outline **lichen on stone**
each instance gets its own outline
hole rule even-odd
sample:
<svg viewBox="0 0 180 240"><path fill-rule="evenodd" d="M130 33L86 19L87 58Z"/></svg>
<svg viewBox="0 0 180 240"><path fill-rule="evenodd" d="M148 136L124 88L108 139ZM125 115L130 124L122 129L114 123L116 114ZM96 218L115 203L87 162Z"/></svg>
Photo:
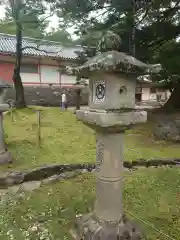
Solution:
<svg viewBox="0 0 180 240"><path fill-rule="evenodd" d="M76 73L85 72L89 72L102 70L107 71L116 71L124 73L131 73L138 74L150 72L157 71L157 68L154 67L154 65L147 64L142 62L135 58L134 57L122 52L113 51L110 51L106 52L100 53L93 57L88 60L87 62L80 66L75 68L74 70Z"/></svg>

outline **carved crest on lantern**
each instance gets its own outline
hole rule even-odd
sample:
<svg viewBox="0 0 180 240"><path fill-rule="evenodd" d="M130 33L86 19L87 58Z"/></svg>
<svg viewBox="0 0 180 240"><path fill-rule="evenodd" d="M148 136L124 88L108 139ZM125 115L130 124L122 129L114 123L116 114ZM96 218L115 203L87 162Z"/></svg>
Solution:
<svg viewBox="0 0 180 240"><path fill-rule="evenodd" d="M105 97L106 89L106 84L105 80L94 80L93 83L93 93L92 91L93 97L93 102L96 103L102 103L104 100L105 102L105 99L106 95Z"/></svg>

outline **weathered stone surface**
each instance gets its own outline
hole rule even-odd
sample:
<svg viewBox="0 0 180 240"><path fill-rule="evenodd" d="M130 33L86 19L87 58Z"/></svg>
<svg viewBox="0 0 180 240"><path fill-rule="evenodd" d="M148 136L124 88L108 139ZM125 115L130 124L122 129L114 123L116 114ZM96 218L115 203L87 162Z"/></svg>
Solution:
<svg viewBox="0 0 180 240"><path fill-rule="evenodd" d="M21 184L24 182L37 181L41 181L44 183L59 181L59 180L72 178L82 173L91 172L96 170L96 168L95 164L68 164L66 165L56 165L39 167L38 169L31 170L24 172L22 172L6 173L0 176L0 188L6 188L15 185ZM123 164L125 168L129 169L133 169L136 167L148 167L169 166L180 166L180 159L174 159L176 158L172 159L156 159L148 160L142 159L135 161L130 162L126 161Z"/></svg>
<svg viewBox="0 0 180 240"><path fill-rule="evenodd" d="M60 106L62 92L65 90L67 95L68 103L69 106L75 106L76 100L76 89L75 87L69 88L62 88L59 86L55 87L47 86L24 86L25 99L28 105L50 106ZM87 105L88 103L88 89L87 87L82 89L81 94L81 105ZM15 91L12 87L12 89L8 89L7 94L5 98L6 101L9 101L10 99L15 100Z"/></svg>
<svg viewBox="0 0 180 240"><path fill-rule="evenodd" d="M75 171L73 172L66 172L59 175L56 175L58 174L52 176L48 178L43 180L42 183L44 184L53 183L57 182L61 180L70 179L75 177L79 175L80 174L82 173L79 171Z"/></svg>
<svg viewBox="0 0 180 240"><path fill-rule="evenodd" d="M41 185L41 181L32 181L30 182L25 182L21 184L21 189L25 191L32 191L38 189Z"/></svg>
<svg viewBox="0 0 180 240"><path fill-rule="evenodd" d="M106 110L113 109L134 108L135 106L135 97L136 79L135 77L129 76L128 77L123 74L117 73L118 72L114 73L110 72L112 73L101 73L99 74L95 73L90 76L90 85L89 92L90 90L89 99L89 107L92 109ZM99 101L96 96L96 88L99 84L104 87L105 93L104 98Z"/></svg>
<svg viewBox="0 0 180 240"><path fill-rule="evenodd" d="M5 104L1 103L3 104L0 104L0 112L6 112L9 108L9 104L4 103Z"/></svg>
<svg viewBox="0 0 180 240"><path fill-rule="evenodd" d="M0 176L0 188L4 188L9 187L15 185L21 184L25 182L36 182L41 181L44 183L52 182L61 180L65 179L69 179L77 176L83 172L79 171L82 169L83 165L75 165L71 164L73 165L62 165L48 166L29 171L23 172L21 172L7 173Z"/></svg>
<svg viewBox="0 0 180 240"><path fill-rule="evenodd" d="M115 224L105 222L101 222L92 214L88 214L84 216L77 219L74 230L71 231L71 235L72 235L74 239L81 240L115 240L119 239L124 240L130 239L128 240L139 240L143 239L143 235L140 230L136 223L128 219L124 215L120 222Z"/></svg>
<svg viewBox="0 0 180 240"><path fill-rule="evenodd" d="M49 165L40 167L36 169L31 170L26 172L24 176L24 181L35 181L44 179L50 177L54 175L58 175L64 172L69 171L77 170L83 168L83 165L79 164L63 164L61 165Z"/></svg>
<svg viewBox="0 0 180 240"><path fill-rule="evenodd" d="M13 162L13 158L10 152L8 151L5 152L0 154L0 165L9 164Z"/></svg>
<svg viewBox="0 0 180 240"><path fill-rule="evenodd" d="M18 184L21 184L24 180L24 173L6 173L8 174L4 174L3 176L0 176L0 187L3 188L4 188Z"/></svg>
<svg viewBox="0 0 180 240"><path fill-rule="evenodd" d="M50 181L73 178L74 177L81 173L81 171L74 171L76 170L80 170L84 168L88 169L88 171L92 170L92 168L96 168L94 164L87 165L85 164L70 164L68 165L53 165L40 167L36 169L33 169L28 171L22 172L6 173L0 176L0 187L3 188L23 183L24 182L36 181L40 181L46 179L47 182Z"/></svg>
<svg viewBox="0 0 180 240"><path fill-rule="evenodd" d="M8 192L8 190L6 189L0 189L0 196L3 196L7 194Z"/></svg>
<svg viewBox="0 0 180 240"><path fill-rule="evenodd" d="M163 140L167 140L176 142L180 142L180 120L175 116L166 116L162 115L164 116L160 116L154 129L153 133L156 139Z"/></svg>
<svg viewBox="0 0 180 240"><path fill-rule="evenodd" d="M67 172L60 174L60 179L70 179L75 177L81 174L81 172L79 171L74 171L72 172Z"/></svg>
<svg viewBox="0 0 180 240"><path fill-rule="evenodd" d="M54 175L50 177L43 180L42 179L42 184L56 183L58 180L59 182L60 176L56 174L57 175Z"/></svg>
<svg viewBox="0 0 180 240"><path fill-rule="evenodd" d="M106 73L108 72L112 72L114 73L119 72L123 73L127 76L131 74L138 75L138 76L143 74L146 72L158 73L161 69L161 65L159 64L151 65L146 64L131 56L125 53L110 49L108 49L110 50L102 53L98 53L95 57L89 58L87 62L86 62L82 65L75 68L77 73L83 73L83 76L85 76L89 77L90 73L98 71L102 73L102 71Z"/></svg>
<svg viewBox="0 0 180 240"><path fill-rule="evenodd" d="M21 185L17 185L9 187L8 188L8 192L15 194L19 192L18 191L21 189Z"/></svg>
<svg viewBox="0 0 180 240"><path fill-rule="evenodd" d="M61 167L56 165L51 165L53 166L43 166L36 169L32 169L32 170L26 172L24 177L24 181L37 181L50 177L55 174L61 173Z"/></svg>
<svg viewBox="0 0 180 240"><path fill-rule="evenodd" d="M139 123L143 123L147 121L147 112L143 111L133 110L135 111L123 111L122 109L122 112L116 111L109 112L97 110L90 110L82 111L84 110L79 110L77 111L76 112L76 117L84 123L84 124L89 126L97 131L98 130L102 130L108 132L120 132L125 130L135 124Z"/></svg>

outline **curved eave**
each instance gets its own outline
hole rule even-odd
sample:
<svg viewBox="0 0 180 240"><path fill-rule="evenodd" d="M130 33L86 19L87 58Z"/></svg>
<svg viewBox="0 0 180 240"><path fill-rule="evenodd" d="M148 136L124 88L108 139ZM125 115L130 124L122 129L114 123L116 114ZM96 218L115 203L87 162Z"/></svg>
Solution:
<svg viewBox="0 0 180 240"><path fill-rule="evenodd" d="M91 58L85 63L83 65L76 68L75 71L79 74L87 75L92 73L93 72L101 71L108 72L116 72L130 75L134 75L138 76L139 75L143 75L147 73L157 72L159 65L150 65L142 62L135 58L134 57L122 52L112 51L108 51L106 52L100 53L95 56Z"/></svg>
<svg viewBox="0 0 180 240"><path fill-rule="evenodd" d="M40 57L53 59L52 58L59 60L57 59L66 60L78 60L78 58L74 58L66 57L59 56L45 55L38 54L37 56L37 54L33 54L23 53L23 56L30 57L35 57L40 58ZM16 53L12 52L0 52L0 54L6 55L9 56L16 56Z"/></svg>
<svg viewBox="0 0 180 240"><path fill-rule="evenodd" d="M94 69L88 68L83 68L79 67L81 68L74 68L73 70L74 74L83 76L88 77L88 75L94 72L102 72L115 73L131 75L138 76L143 75L150 71L150 69L146 68L148 69L143 69L136 67L130 69L124 68L109 67L107 68L92 68Z"/></svg>

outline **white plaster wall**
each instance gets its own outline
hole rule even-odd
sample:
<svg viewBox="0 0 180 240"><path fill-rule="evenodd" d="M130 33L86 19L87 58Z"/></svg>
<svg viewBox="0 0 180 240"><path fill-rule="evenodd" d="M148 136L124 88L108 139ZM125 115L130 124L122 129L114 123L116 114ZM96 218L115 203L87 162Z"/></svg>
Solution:
<svg viewBox="0 0 180 240"><path fill-rule="evenodd" d="M65 84L72 85L76 83L76 76L71 75L61 74L61 85L67 85Z"/></svg>
<svg viewBox="0 0 180 240"><path fill-rule="evenodd" d="M165 102L166 98L166 91L162 92L160 92L161 96L161 100L164 100Z"/></svg>
<svg viewBox="0 0 180 240"><path fill-rule="evenodd" d="M89 85L89 79L83 78L80 79L86 84Z"/></svg>
<svg viewBox="0 0 180 240"><path fill-rule="evenodd" d="M39 60L40 65L55 66L59 66L60 65L59 61L54 60L49 58L44 58L46 57L42 58Z"/></svg>
<svg viewBox="0 0 180 240"><path fill-rule="evenodd" d="M142 88L142 101L148 101L150 98L150 88Z"/></svg>
<svg viewBox="0 0 180 240"><path fill-rule="evenodd" d="M21 73L22 82L25 83L40 83L40 77L38 73L37 74L35 73Z"/></svg>
<svg viewBox="0 0 180 240"><path fill-rule="evenodd" d="M142 101L157 101L157 94L155 93L150 93L150 88L142 88ZM157 89L157 92L161 93L162 98L160 99L165 100L166 100L170 97L171 94L169 90L165 91L162 91ZM167 99L166 98L167 96Z"/></svg>
<svg viewBox="0 0 180 240"><path fill-rule="evenodd" d="M149 100L154 101L158 100L157 99L157 94L155 93L150 93L150 95Z"/></svg>
<svg viewBox="0 0 180 240"><path fill-rule="evenodd" d="M167 95L167 91L163 89L158 89L157 87L157 94L160 94L161 96L161 100L164 101L166 100Z"/></svg>
<svg viewBox="0 0 180 240"><path fill-rule="evenodd" d="M54 84L59 84L60 82L60 78L59 67L57 66L51 66L45 65L41 65L40 68L41 79L41 83Z"/></svg>
<svg viewBox="0 0 180 240"><path fill-rule="evenodd" d="M168 89L167 91L167 97L168 99L171 95L171 93Z"/></svg>

